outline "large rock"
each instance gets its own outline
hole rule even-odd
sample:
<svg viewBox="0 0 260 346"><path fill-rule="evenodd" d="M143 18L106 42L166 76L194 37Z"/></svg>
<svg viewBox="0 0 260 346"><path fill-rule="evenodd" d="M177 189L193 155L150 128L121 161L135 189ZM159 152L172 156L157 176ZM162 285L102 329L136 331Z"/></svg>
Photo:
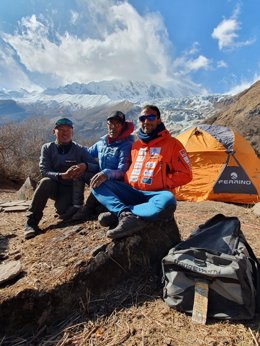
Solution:
<svg viewBox="0 0 260 346"><path fill-rule="evenodd" d="M37 184L32 178L28 177L27 178L24 183L21 187L17 192L16 195L18 199L23 200L28 200L32 199L33 194L35 189L36 189Z"/></svg>
<svg viewBox="0 0 260 346"><path fill-rule="evenodd" d="M22 270L20 261L8 261L10 262L0 264L0 286L9 281L10 281L16 277L21 273L21 269Z"/></svg>
<svg viewBox="0 0 260 346"><path fill-rule="evenodd" d="M115 285L132 276L141 273L145 276L152 272L160 273L161 267L161 259L168 253L169 249L180 241L179 231L174 219L167 222L156 222L147 226L144 230L137 234L130 237L118 240L102 245L94 251L91 259L87 262L79 261L75 267L75 274L66 282L46 290L27 288L12 297L6 298L0 296L0 318L1 332L5 334L11 334L22 327L32 331L59 318L66 318L66 314L76 307L87 303L88 296L101 296L108 289L115 288Z"/></svg>

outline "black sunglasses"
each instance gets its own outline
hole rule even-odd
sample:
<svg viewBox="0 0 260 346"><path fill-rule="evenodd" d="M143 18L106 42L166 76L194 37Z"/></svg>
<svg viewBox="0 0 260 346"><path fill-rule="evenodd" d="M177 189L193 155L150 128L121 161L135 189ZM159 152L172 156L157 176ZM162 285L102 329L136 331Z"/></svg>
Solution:
<svg viewBox="0 0 260 346"><path fill-rule="evenodd" d="M150 121L154 121L157 117L157 115L151 114L149 115L143 115L139 116L139 120L142 122L144 122L146 120Z"/></svg>

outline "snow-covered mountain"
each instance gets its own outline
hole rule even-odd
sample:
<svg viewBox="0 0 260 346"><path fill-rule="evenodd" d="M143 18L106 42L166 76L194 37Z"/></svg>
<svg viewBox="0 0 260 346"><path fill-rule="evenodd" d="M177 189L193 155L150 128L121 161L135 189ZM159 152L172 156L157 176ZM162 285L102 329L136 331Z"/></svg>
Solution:
<svg viewBox="0 0 260 346"><path fill-rule="evenodd" d="M137 81L131 81L113 80L111 81L91 82L86 84L74 83L59 88L53 89L46 89L44 92L45 95L49 95L68 94L73 95L77 94L84 95L105 95L112 100L120 100L124 99L128 100L132 102L142 102L150 99L172 97L179 97L183 96L184 90L176 87L174 88L166 88L158 85L145 82ZM185 91L185 95L194 95L195 91L187 88Z"/></svg>
<svg viewBox="0 0 260 346"><path fill-rule="evenodd" d="M143 105L147 103L155 104L160 108L163 120L172 133L176 134L209 116L214 108L214 104L225 96L220 95L176 97L180 89L168 89L157 85L144 82L123 81L113 80L114 81L92 82L85 84L75 83L54 89L47 89L42 92L29 92L25 90L14 91L0 90L0 112L1 118L0 123L11 121L19 121L28 117L42 117L49 118L52 122L57 118L64 116L72 117L78 131L89 136L100 134L105 131L105 127L106 115L112 111L117 109L126 113L127 117L137 123L138 115Z"/></svg>

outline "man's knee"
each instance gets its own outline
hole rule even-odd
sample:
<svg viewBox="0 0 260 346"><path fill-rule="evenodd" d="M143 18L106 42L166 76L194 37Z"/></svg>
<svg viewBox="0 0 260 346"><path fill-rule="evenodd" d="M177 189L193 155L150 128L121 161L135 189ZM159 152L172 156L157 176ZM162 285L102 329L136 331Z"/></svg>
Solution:
<svg viewBox="0 0 260 346"><path fill-rule="evenodd" d="M174 195L169 191L165 191L165 198L167 206L174 206L175 209L176 207L176 199Z"/></svg>
<svg viewBox="0 0 260 346"><path fill-rule="evenodd" d="M116 181L114 180L108 180L110 179L106 180L99 186L92 189L92 191L95 197L98 194L105 192L108 190L110 190L114 191L114 189L116 185Z"/></svg>
<svg viewBox="0 0 260 346"><path fill-rule="evenodd" d="M57 187L57 182L52 179L48 178L49 177L45 177L41 179L36 190L36 193L38 190L38 193L41 192L41 191L50 196L54 196L56 195Z"/></svg>
<svg viewBox="0 0 260 346"><path fill-rule="evenodd" d="M173 218L173 215L176 209L176 201L174 197L170 197L167 202L165 202L163 207L158 214L157 217L158 220L169 220Z"/></svg>
<svg viewBox="0 0 260 346"><path fill-rule="evenodd" d="M52 179L48 177L45 177L41 179L39 183L39 186L44 185L46 187L50 185L53 185L54 181L53 179L52 181Z"/></svg>

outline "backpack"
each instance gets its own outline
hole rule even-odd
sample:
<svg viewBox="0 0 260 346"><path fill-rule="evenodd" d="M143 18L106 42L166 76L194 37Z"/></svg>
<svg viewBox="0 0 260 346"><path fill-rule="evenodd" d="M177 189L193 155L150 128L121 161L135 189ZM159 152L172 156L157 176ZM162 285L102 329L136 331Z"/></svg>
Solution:
<svg viewBox="0 0 260 346"><path fill-rule="evenodd" d="M163 298L167 305L180 311L197 316L197 322L195 317L195 322L205 323L207 317L238 320L245 319L252 319L260 307L260 268L259 263L251 248L247 242L240 228L240 222L237 217L228 217L219 213L192 232L188 239L177 244L162 260L163 281L164 285L163 292ZM194 299L197 293L200 295L195 305ZM205 315L203 320L203 311Z"/></svg>

